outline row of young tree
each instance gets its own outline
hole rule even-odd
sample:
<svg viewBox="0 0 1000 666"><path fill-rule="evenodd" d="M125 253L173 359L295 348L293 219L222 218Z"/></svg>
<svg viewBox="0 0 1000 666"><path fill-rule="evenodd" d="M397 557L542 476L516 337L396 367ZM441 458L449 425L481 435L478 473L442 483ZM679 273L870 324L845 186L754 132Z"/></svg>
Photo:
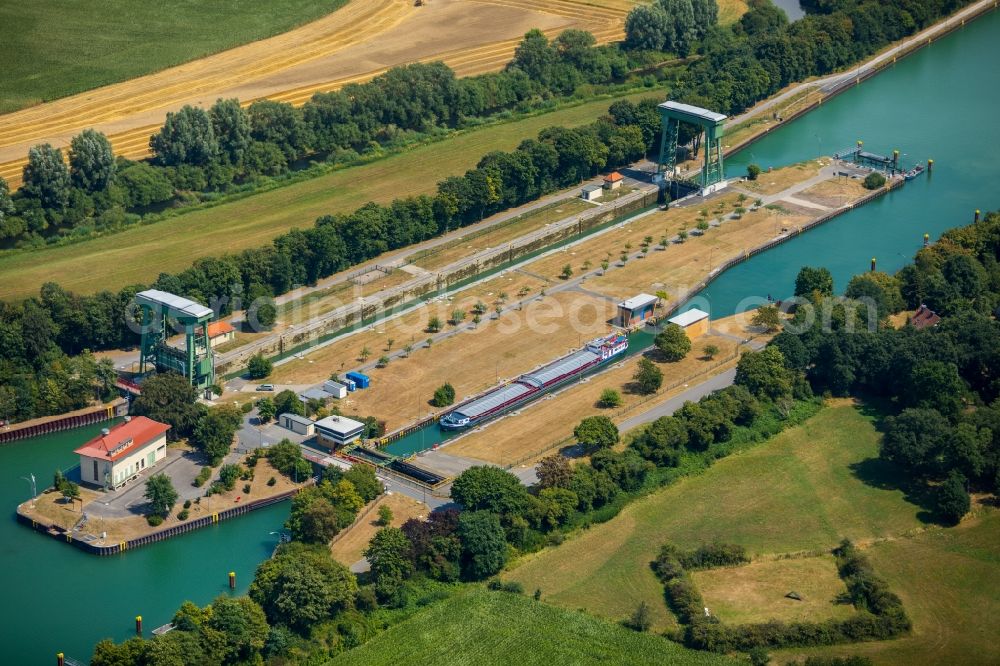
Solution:
<svg viewBox="0 0 1000 666"><path fill-rule="evenodd" d="M874 397L889 407L890 415L884 419L881 456L904 469L913 496L921 499L945 521L956 522L970 508L968 491L1000 492L1000 326L996 319L1000 298L1000 214L990 213L977 223L946 232L938 242L917 252L914 262L893 275L876 272L856 276L848 283L844 300L833 298L833 281L826 269L804 268L797 279L795 293L805 299L789 323L795 332L786 331L776 336L769 349L781 350L787 369L805 378L816 392ZM914 310L924 305L942 317L933 327L891 326L888 317L905 309ZM829 317L815 315L818 311L830 312Z"/></svg>

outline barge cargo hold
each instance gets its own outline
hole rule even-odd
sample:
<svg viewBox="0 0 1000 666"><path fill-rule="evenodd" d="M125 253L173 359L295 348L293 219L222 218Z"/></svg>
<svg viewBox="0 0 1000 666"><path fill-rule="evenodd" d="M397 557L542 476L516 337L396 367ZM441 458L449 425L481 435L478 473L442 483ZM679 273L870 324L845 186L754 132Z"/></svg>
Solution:
<svg viewBox="0 0 1000 666"><path fill-rule="evenodd" d="M625 335L616 333L604 338L599 338L588 343L585 348L561 358L538 369L522 375L508 384L493 389L462 404L441 417L439 424L443 430L460 430L472 427L500 415L539 396L549 390L582 375L589 370L610 360L626 351L628 347L628 339Z"/></svg>

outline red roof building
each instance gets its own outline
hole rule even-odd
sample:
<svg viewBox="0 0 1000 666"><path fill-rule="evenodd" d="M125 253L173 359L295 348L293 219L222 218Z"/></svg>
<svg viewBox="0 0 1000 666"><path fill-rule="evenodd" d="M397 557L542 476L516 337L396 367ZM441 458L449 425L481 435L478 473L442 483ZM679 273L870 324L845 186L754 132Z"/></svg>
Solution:
<svg viewBox="0 0 1000 666"><path fill-rule="evenodd" d="M74 451L80 457L81 481L107 488L117 488L166 457L166 433L170 426L142 416L131 418L108 429L104 429L102 433Z"/></svg>
<svg viewBox="0 0 1000 666"><path fill-rule="evenodd" d="M922 304L910 319L910 324L919 329L929 328L937 325L940 321L941 317L928 308Z"/></svg>
<svg viewBox="0 0 1000 666"><path fill-rule="evenodd" d="M621 186L624 177L619 172L615 171L604 177L604 185L605 189L616 189Z"/></svg>
<svg viewBox="0 0 1000 666"><path fill-rule="evenodd" d="M235 330L232 325L225 321L216 321L208 324L207 329L207 335L209 339L209 344L213 347L235 339Z"/></svg>

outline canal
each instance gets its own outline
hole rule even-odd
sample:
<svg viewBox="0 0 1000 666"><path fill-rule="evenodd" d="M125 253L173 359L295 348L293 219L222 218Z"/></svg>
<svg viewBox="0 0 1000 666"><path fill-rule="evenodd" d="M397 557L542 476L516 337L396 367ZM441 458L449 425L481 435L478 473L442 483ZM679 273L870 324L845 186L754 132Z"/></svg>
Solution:
<svg viewBox="0 0 1000 666"><path fill-rule="evenodd" d="M935 159L934 173L911 182L902 189L794 239L725 273L694 302L720 318L747 306L747 296L789 295L798 269L804 264L826 266L833 272L837 288L842 290L850 276L866 269L873 255L883 270L895 270L911 259L925 232L936 238L943 230L971 221L972 210L1000 207L998 155L1000 131L993 112L1000 104L1000 13L994 12L897 64L891 69L779 130L728 160L729 176L741 174L750 161L765 167L800 161L847 147L860 137L873 152L903 151L905 163ZM119 641L131 635L134 616L141 613L147 631L169 620L176 607L187 598L202 605L226 590L226 572L236 570L240 592L245 591L256 565L268 556L276 542L274 533L287 517L287 502L162 543L110 558L97 558L15 524L14 507L29 497L29 486L21 477L34 473L42 486L47 485L54 470L74 464L73 449L100 429L96 426L0 446L0 502L9 514L0 524L0 580L7 600L0 614L5 639L3 664L53 664L57 650L85 662L95 642L108 636Z"/></svg>

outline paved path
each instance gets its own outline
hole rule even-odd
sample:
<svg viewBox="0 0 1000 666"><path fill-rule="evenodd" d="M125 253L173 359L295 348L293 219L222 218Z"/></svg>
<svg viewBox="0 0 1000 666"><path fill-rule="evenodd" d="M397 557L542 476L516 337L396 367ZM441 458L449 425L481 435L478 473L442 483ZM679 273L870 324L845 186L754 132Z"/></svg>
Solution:
<svg viewBox="0 0 1000 666"><path fill-rule="evenodd" d="M889 48L856 67L843 72L833 74L796 85L782 93L760 103L751 109L730 119L726 124L731 127L762 113L806 90L818 87L824 94L828 94L844 83L856 80L896 57L901 53L915 45L937 36L984 8L993 4L995 0L981 0L965 8L946 20L941 21Z"/></svg>

